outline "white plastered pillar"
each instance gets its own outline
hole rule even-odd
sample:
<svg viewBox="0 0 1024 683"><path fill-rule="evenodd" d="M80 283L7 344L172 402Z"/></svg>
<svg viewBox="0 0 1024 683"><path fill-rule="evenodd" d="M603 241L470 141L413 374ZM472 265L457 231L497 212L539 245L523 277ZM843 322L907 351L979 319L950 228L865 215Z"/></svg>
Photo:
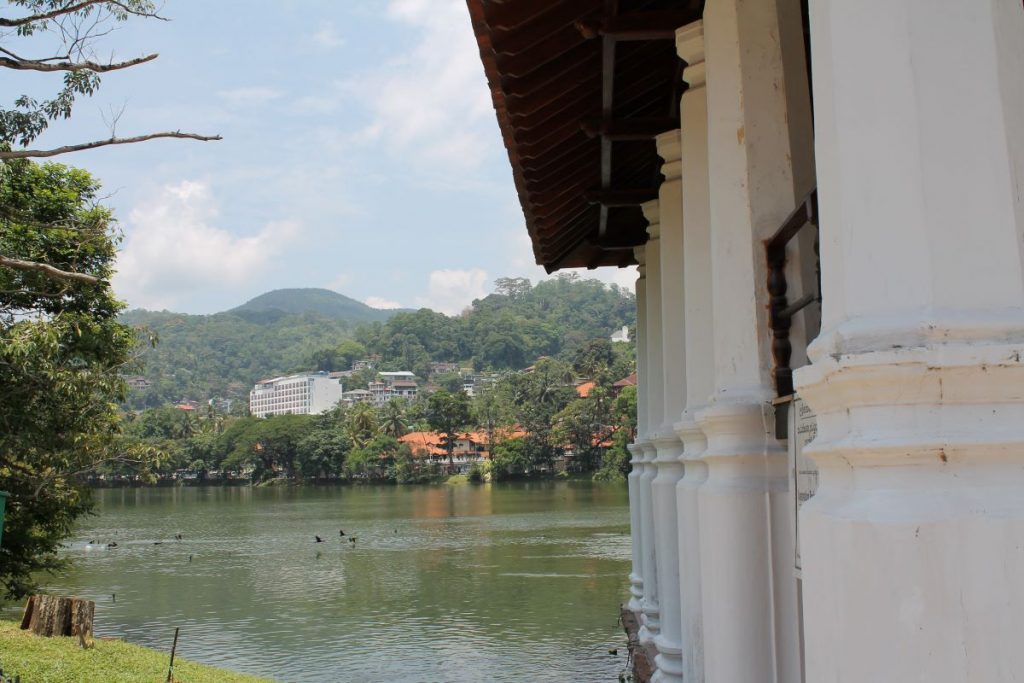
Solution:
<svg viewBox="0 0 1024 683"><path fill-rule="evenodd" d="M627 607L639 616L641 610L643 595L643 550L642 511L644 504L640 482L645 469L643 444L646 437L646 394L642 391L637 392L637 435L634 443L628 446L631 456L631 470L627 480L629 493L632 549L632 569L629 577L630 583L630 597ZM637 378L638 387L645 387L647 366L646 355L646 281L645 246L635 248L635 256L638 262L638 278L636 282L637 329L636 338Z"/></svg>
<svg viewBox="0 0 1024 683"><path fill-rule="evenodd" d="M682 184L685 188L683 207L684 255L684 293L686 365L686 385L685 408L674 428L685 445L681 459L685 464L685 475L676 486L684 680L690 682L703 682L703 622L701 600L699 489L707 477L707 467L702 458L707 442L695 418L696 413L705 407L714 389L714 364L708 184L707 100L705 92L703 22L698 21L678 29L676 36L678 54L687 64L682 76L689 85L681 100L681 134Z"/></svg>
<svg viewBox="0 0 1024 683"><path fill-rule="evenodd" d="M819 488L800 513L807 680L842 683L856 681L998 682L1024 679L1024 386L1024 8L1018 0L811 0L824 329L810 351L813 364L796 372L797 388L818 415L818 433L808 450L819 466Z"/></svg>
<svg viewBox="0 0 1024 683"><path fill-rule="evenodd" d="M652 644L660 632L660 614L657 571L658 554L652 484L657 475L657 448L652 439L661 424L663 416L663 401L660 236L658 200L643 204L643 213L649 224L648 230L649 238L645 246L646 280L645 328L646 332L646 386L638 385L638 390L645 395L644 438L640 444L644 452L644 471L639 480L639 496L642 502L641 515L642 538L641 543L644 596L641 602L642 613L639 640L643 645Z"/></svg>
<svg viewBox="0 0 1024 683"><path fill-rule="evenodd" d="M704 23L709 155L708 159L714 355L714 393L709 406L696 415L708 443L703 454L709 473L698 494L701 531L701 579L705 680L711 683L761 683L781 680L778 640L796 629L796 624L779 622L772 535L775 506L785 493L787 482L786 454L775 439L767 406L774 393L770 372L770 338L767 316L767 270L764 243L793 209L800 194L794 186L793 161L794 146L788 121L789 87L780 41L784 0L716 0L706 5Z"/></svg>
<svg viewBox="0 0 1024 683"><path fill-rule="evenodd" d="M657 560L658 595L660 615L660 632L654 642L658 652L655 660L656 668L652 680L656 683L681 683L683 679L682 646L682 622L680 598L680 571L678 549L678 518L676 500L676 485L683 476L684 468L679 459L683 451L683 444L673 427L684 406L686 389L683 247L683 231L680 133L678 129L656 136L657 150L664 162L661 169L664 180L659 189L657 222L659 231L662 351L661 361L662 373L661 421L651 438L656 449L656 477L652 483Z"/></svg>

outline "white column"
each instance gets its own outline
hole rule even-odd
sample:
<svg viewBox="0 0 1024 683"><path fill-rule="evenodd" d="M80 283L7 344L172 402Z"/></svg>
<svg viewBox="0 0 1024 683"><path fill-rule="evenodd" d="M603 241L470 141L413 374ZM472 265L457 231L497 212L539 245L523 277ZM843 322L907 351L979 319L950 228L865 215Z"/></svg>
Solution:
<svg viewBox="0 0 1024 683"><path fill-rule="evenodd" d="M704 15L707 84L714 360L714 397L709 407L697 414L708 443L704 454L709 476L698 492L701 527L701 582L704 625L705 679L711 683L759 683L778 680L773 572L771 494L786 489L786 454L772 435L764 407L773 394L767 319L766 260L763 244L795 206L796 196L792 166L793 147L787 120L787 87L780 37L780 0L718 0L708 3Z"/></svg>
<svg viewBox="0 0 1024 683"><path fill-rule="evenodd" d="M631 454L631 470L627 478L630 506L631 541L632 551L632 568L629 576L630 586L630 598L627 605L632 612L639 613L643 596L642 544L641 513L642 503L640 499L639 483L643 473L643 447L634 442L627 447Z"/></svg>
<svg viewBox="0 0 1024 683"><path fill-rule="evenodd" d="M707 102L704 73L703 21L697 21L678 30L676 36L677 52L687 65L682 75L688 85L681 102L682 140L682 184L686 188L683 205L685 296L686 394L685 409L675 427L685 447L681 460L685 463L685 475L676 488L678 516L680 579L684 681L700 683L704 679L703 626L701 599L699 490L707 477L707 466L702 458L707 442L695 418L695 413L705 407L714 389L714 364L708 183Z"/></svg>
<svg viewBox="0 0 1024 683"><path fill-rule="evenodd" d="M811 12L824 310L823 331L811 350L812 365L797 371L797 387L818 415L818 435L810 450L821 471L818 492L802 508L800 523L808 681L931 681L936 683L1021 680L1024 676L1024 381L1024 6L1017 0L861 0L811 0Z"/></svg>
<svg viewBox="0 0 1024 683"><path fill-rule="evenodd" d="M655 528L655 514L652 485L657 473L657 448L651 439L661 425L663 406L660 235L658 200L643 204L644 215L649 224L649 239L645 246L646 264L646 356L646 387L638 386L638 390L644 392L646 403L645 438L642 444L645 456L643 474L639 481L640 497L643 502L641 513L644 595L642 602L642 614L639 638L642 644L650 644L660 632L660 615L657 573L657 540Z"/></svg>
<svg viewBox="0 0 1024 683"><path fill-rule="evenodd" d="M680 599L680 572L678 550L678 518L676 502L676 486L683 475L683 466L679 459L683 451L683 445L673 427L684 406L686 387L683 249L683 233L680 131L674 130L658 136L656 140L658 154L663 158L662 174L665 179L659 188L658 211L660 258L663 396L662 402L663 421L652 438L656 451L657 476L652 483L657 560L658 593L660 614L660 633L654 642L658 652L655 660L656 668L652 680L656 683L682 683L682 621Z"/></svg>
<svg viewBox="0 0 1024 683"><path fill-rule="evenodd" d="M643 442L646 437L645 429L646 419L646 396L643 390L637 390L638 413L636 442L629 445L632 466L628 479L630 507L632 554L632 570L630 576L630 591L631 595L628 605L629 609L639 615L641 608L643 593L642 509L644 504L641 494L640 480L644 472L644 455ZM645 248L639 247L634 250L638 265L639 276L636 282L637 330L636 336L637 382L638 389L645 388L647 384L646 373L647 368L646 353L646 281Z"/></svg>

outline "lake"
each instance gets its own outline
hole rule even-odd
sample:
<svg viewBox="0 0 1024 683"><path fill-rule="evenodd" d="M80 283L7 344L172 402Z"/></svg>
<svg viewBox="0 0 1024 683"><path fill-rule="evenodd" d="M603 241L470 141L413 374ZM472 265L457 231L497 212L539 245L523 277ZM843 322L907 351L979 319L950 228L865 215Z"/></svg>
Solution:
<svg viewBox="0 0 1024 683"><path fill-rule="evenodd" d="M630 553L628 501L626 485L560 481L531 483L389 487L322 487L123 489L97 491L98 515L84 520L68 554L76 561L73 569L46 590L96 599L96 633L169 651L175 626L181 627L178 653L193 660L288 681L517 681L615 681L626 668L625 637L617 624L618 606L627 596ZM119 544L108 550L86 547L90 542Z"/></svg>

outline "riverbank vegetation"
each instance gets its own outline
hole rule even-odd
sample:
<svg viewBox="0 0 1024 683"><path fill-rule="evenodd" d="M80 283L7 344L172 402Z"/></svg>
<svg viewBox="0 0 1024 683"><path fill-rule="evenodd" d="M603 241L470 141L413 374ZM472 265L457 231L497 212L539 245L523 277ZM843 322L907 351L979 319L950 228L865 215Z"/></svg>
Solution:
<svg viewBox="0 0 1024 683"><path fill-rule="evenodd" d="M76 637L40 637L22 630L16 622L0 621L0 672L12 679L17 676L27 683L66 683L70 681L103 681L107 683L137 683L141 681L166 681L170 654L116 640L96 640L93 648L82 649ZM176 657L174 664L174 680L191 683L258 683L269 680L199 664Z"/></svg>
<svg viewBox="0 0 1024 683"><path fill-rule="evenodd" d="M161 454L140 468L130 463L113 461L96 472L91 483L102 485L178 481L191 483L337 481L409 484L442 480L455 473L465 474L470 481L546 476L562 470L592 474L601 479L620 478L626 470L629 457L625 447L635 431L635 387L613 387L618 366L614 352L603 357L609 362L593 361L593 348L579 355L595 377L582 393L578 387L576 367L554 359L542 359L528 372L507 372L471 399L463 393L441 390L412 403L396 398L379 408L367 402L338 408L321 415L282 415L264 419L223 415L210 406L203 410L188 411L168 406L126 415L125 446ZM432 434L430 443L408 437L419 434Z"/></svg>

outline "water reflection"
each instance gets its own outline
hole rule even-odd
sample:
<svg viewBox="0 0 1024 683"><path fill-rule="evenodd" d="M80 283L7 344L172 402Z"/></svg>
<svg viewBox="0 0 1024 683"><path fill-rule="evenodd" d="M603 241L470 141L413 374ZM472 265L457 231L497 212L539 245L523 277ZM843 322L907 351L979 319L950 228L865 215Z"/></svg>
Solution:
<svg viewBox="0 0 1024 683"><path fill-rule="evenodd" d="M629 556L628 513L625 487L584 482L548 482L516 485L411 487L111 490L99 492L101 515L87 520L75 541L117 542L119 547L97 553L71 549L77 567L53 589L97 599L97 632L165 649L174 626L182 626L182 656L289 681L614 681L625 666L624 657L607 654L622 642L615 608L625 595Z"/></svg>

